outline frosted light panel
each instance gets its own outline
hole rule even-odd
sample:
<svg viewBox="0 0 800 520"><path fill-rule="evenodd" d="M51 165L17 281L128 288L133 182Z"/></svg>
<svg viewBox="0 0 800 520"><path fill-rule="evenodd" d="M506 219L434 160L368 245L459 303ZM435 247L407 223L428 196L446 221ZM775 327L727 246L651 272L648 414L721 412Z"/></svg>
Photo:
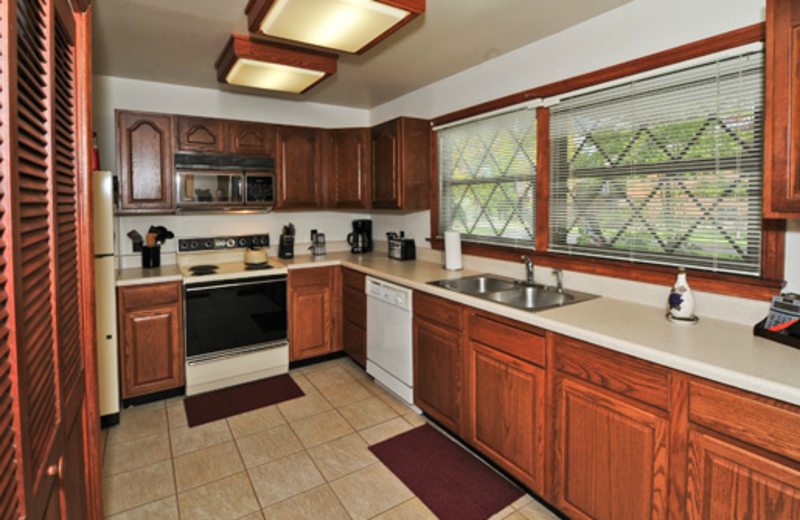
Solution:
<svg viewBox="0 0 800 520"><path fill-rule="evenodd" d="M298 68L279 64L269 63L248 59L239 58L226 77L228 83L237 85L269 90L281 91L295 93L300 93L307 89L324 76L324 72Z"/></svg>
<svg viewBox="0 0 800 520"><path fill-rule="evenodd" d="M398 23L408 15L407 11L370 0L276 0L261 26L261 31L268 35L352 53L356 52Z"/></svg>

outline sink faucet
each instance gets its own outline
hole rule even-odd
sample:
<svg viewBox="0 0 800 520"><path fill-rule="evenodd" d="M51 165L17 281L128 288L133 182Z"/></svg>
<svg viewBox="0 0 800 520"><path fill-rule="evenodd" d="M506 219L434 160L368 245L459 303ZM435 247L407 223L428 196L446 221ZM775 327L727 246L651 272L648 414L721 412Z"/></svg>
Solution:
<svg viewBox="0 0 800 520"><path fill-rule="evenodd" d="M525 262L526 276L526 280L527 284L532 285L534 284L534 265L532 260L528 255L524 255L520 258Z"/></svg>
<svg viewBox="0 0 800 520"><path fill-rule="evenodd" d="M553 268L552 270L552 274L556 275L557 284L556 288L558 293L563 293L563 273L561 269Z"/></svg>

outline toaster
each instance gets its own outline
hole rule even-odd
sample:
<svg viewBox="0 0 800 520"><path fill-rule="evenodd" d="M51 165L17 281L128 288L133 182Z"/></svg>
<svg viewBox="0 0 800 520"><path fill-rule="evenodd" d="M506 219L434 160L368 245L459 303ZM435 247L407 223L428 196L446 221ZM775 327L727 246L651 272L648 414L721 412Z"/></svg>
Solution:
<svg viewBox="0 0 800 520"><path fill-rule="evenodd" d="M389 258L403 261L416 259L416 249L414 239L405 238L401 236L390 234L388 241L388 254Z"/></svg>

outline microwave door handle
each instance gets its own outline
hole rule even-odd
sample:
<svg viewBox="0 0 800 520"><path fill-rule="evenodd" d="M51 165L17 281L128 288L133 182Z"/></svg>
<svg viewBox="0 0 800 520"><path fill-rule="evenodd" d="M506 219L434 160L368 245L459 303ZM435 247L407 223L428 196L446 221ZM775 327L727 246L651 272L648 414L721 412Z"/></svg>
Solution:
<svg viewBox="0 0 800 520"><path fill-rule="evenodd" d="M184 288L186 292L193 292L206 291L225 288L239 287L286 282L286 277L273 280L262 280L255 282L233 283L220 285L206 286L192 286Z"/></svg>

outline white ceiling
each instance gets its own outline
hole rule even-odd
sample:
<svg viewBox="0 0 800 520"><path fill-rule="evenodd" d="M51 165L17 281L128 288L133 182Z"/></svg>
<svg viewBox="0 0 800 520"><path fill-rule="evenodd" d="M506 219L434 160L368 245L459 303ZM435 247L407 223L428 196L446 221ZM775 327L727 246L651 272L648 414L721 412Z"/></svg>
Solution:
<svg viewBox="0 0 800 520"><path fill-rule="evenodd" d="M360 108L372 108L429 84L536 41L633 0L427 0L427 12L361 56L341 55L337 74L303 95L278 94L226 86L217 83L214 63L231 33L247 34L247 26L244 11L247 0L94 0L94 74L242 92L285 99L293 99Z"/></svg>

